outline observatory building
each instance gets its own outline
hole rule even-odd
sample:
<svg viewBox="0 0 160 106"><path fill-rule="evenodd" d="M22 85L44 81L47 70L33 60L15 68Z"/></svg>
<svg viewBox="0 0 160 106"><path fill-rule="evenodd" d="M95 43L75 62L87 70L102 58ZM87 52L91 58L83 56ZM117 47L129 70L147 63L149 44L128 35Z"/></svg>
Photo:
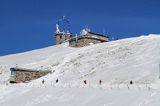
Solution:
<svg viewBox="0 0 160 106"><path fill-rule="evenodd" d="M73 37L71 36L73 36L71 32L70 31L70 27L69 20L65 18L67 17L63 16L63 18L59 20L57 24L56 25L55 40L56 38L56 45L66 42L69 42L69 46L74 47L81 47L90 45L100 43L107 42L109 41L109 37L105 35L100 34L93 32L91 32L89 28L86 28L81 31L80 34Z"/></svg>

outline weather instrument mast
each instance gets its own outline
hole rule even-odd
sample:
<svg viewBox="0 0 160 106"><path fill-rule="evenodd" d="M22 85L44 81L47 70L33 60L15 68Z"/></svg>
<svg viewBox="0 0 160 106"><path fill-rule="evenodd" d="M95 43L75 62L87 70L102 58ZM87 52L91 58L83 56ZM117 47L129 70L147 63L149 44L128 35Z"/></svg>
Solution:
<svg viewBox="0 0 160 106"><path fill-rule="evenodd" d="M59 19L57 23L58 27L59 25L59 30L63 32L64 33L70 33L70 23L69 18L68 20L66 16L61 16L63 17Z"/></svg>

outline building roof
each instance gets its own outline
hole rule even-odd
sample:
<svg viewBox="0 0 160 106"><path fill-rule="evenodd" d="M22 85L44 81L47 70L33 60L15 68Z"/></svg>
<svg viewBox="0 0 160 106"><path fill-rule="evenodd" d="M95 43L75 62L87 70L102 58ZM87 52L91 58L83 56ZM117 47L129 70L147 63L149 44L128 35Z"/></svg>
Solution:
<svg viewBox="0 0 160 106"><path fill-rule="evenodd" d="M83 35L84 36L80 36L74 37L68 40L71 41L75 41L77 39L84 39L82 38L93 39L98 40L103 42L107 42L107 40L104 40L97 38L85 36Z"/></svg>
<svg viewBox="0 0 160 106"><path fill-rule="evenodd" d="M90 39L94 39L99 40L104 42L108 40L103 40L98 38L85 36L86 35L87 35L86 33L85 35L81 35L76 37L73 37L67 41L73 41L77 39L87 38ZM86 32L92 34L96 36L100 36L108 38L110 37L104 35L92 32Z"/></svg>
<svg viewBox="0 0 160 106"><path fill-rule="evenodd" d="M108 37L109 36L100 34L93 32L88 32L88 33L100 36L108 38Z"/></svg>
<svg viewBox="0 0 160 106"><path fill-rule="evenodd" d="M10 68L11 71L20 71L33 72L37 72L42 71L45 72L43 71L47 72L51 72L51 70L39 70L29 69L16 67Z"/></svg>

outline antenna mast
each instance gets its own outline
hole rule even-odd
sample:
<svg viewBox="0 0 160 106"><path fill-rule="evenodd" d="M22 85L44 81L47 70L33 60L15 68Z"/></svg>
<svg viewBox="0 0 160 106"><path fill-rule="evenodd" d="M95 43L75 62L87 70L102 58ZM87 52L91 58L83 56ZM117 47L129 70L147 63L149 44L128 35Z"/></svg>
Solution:
<svg viewBox="0 0 160 106"><path fill-rule="evenodd" d="M59 27L59 29L65 33L70 33L70 23L69 18L68 20L66 16L61 16L63 17L59 19L57 23Z"/></svg>

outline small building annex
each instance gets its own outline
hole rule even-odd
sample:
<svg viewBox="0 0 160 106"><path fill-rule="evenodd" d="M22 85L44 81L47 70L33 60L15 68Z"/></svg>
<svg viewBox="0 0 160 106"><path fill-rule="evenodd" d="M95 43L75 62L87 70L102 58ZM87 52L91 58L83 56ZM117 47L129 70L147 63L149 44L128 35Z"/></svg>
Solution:
<svg viewBox="0 0 160 106"><path fill-rule="evenodd" d="M11 73L10 82L11 83L27 82L28 82L35 79L39 78L48 74L49 73L51 73L51 71L47 70L36 70L21 68L16 67L14 68L10 68Z"/></svg>

